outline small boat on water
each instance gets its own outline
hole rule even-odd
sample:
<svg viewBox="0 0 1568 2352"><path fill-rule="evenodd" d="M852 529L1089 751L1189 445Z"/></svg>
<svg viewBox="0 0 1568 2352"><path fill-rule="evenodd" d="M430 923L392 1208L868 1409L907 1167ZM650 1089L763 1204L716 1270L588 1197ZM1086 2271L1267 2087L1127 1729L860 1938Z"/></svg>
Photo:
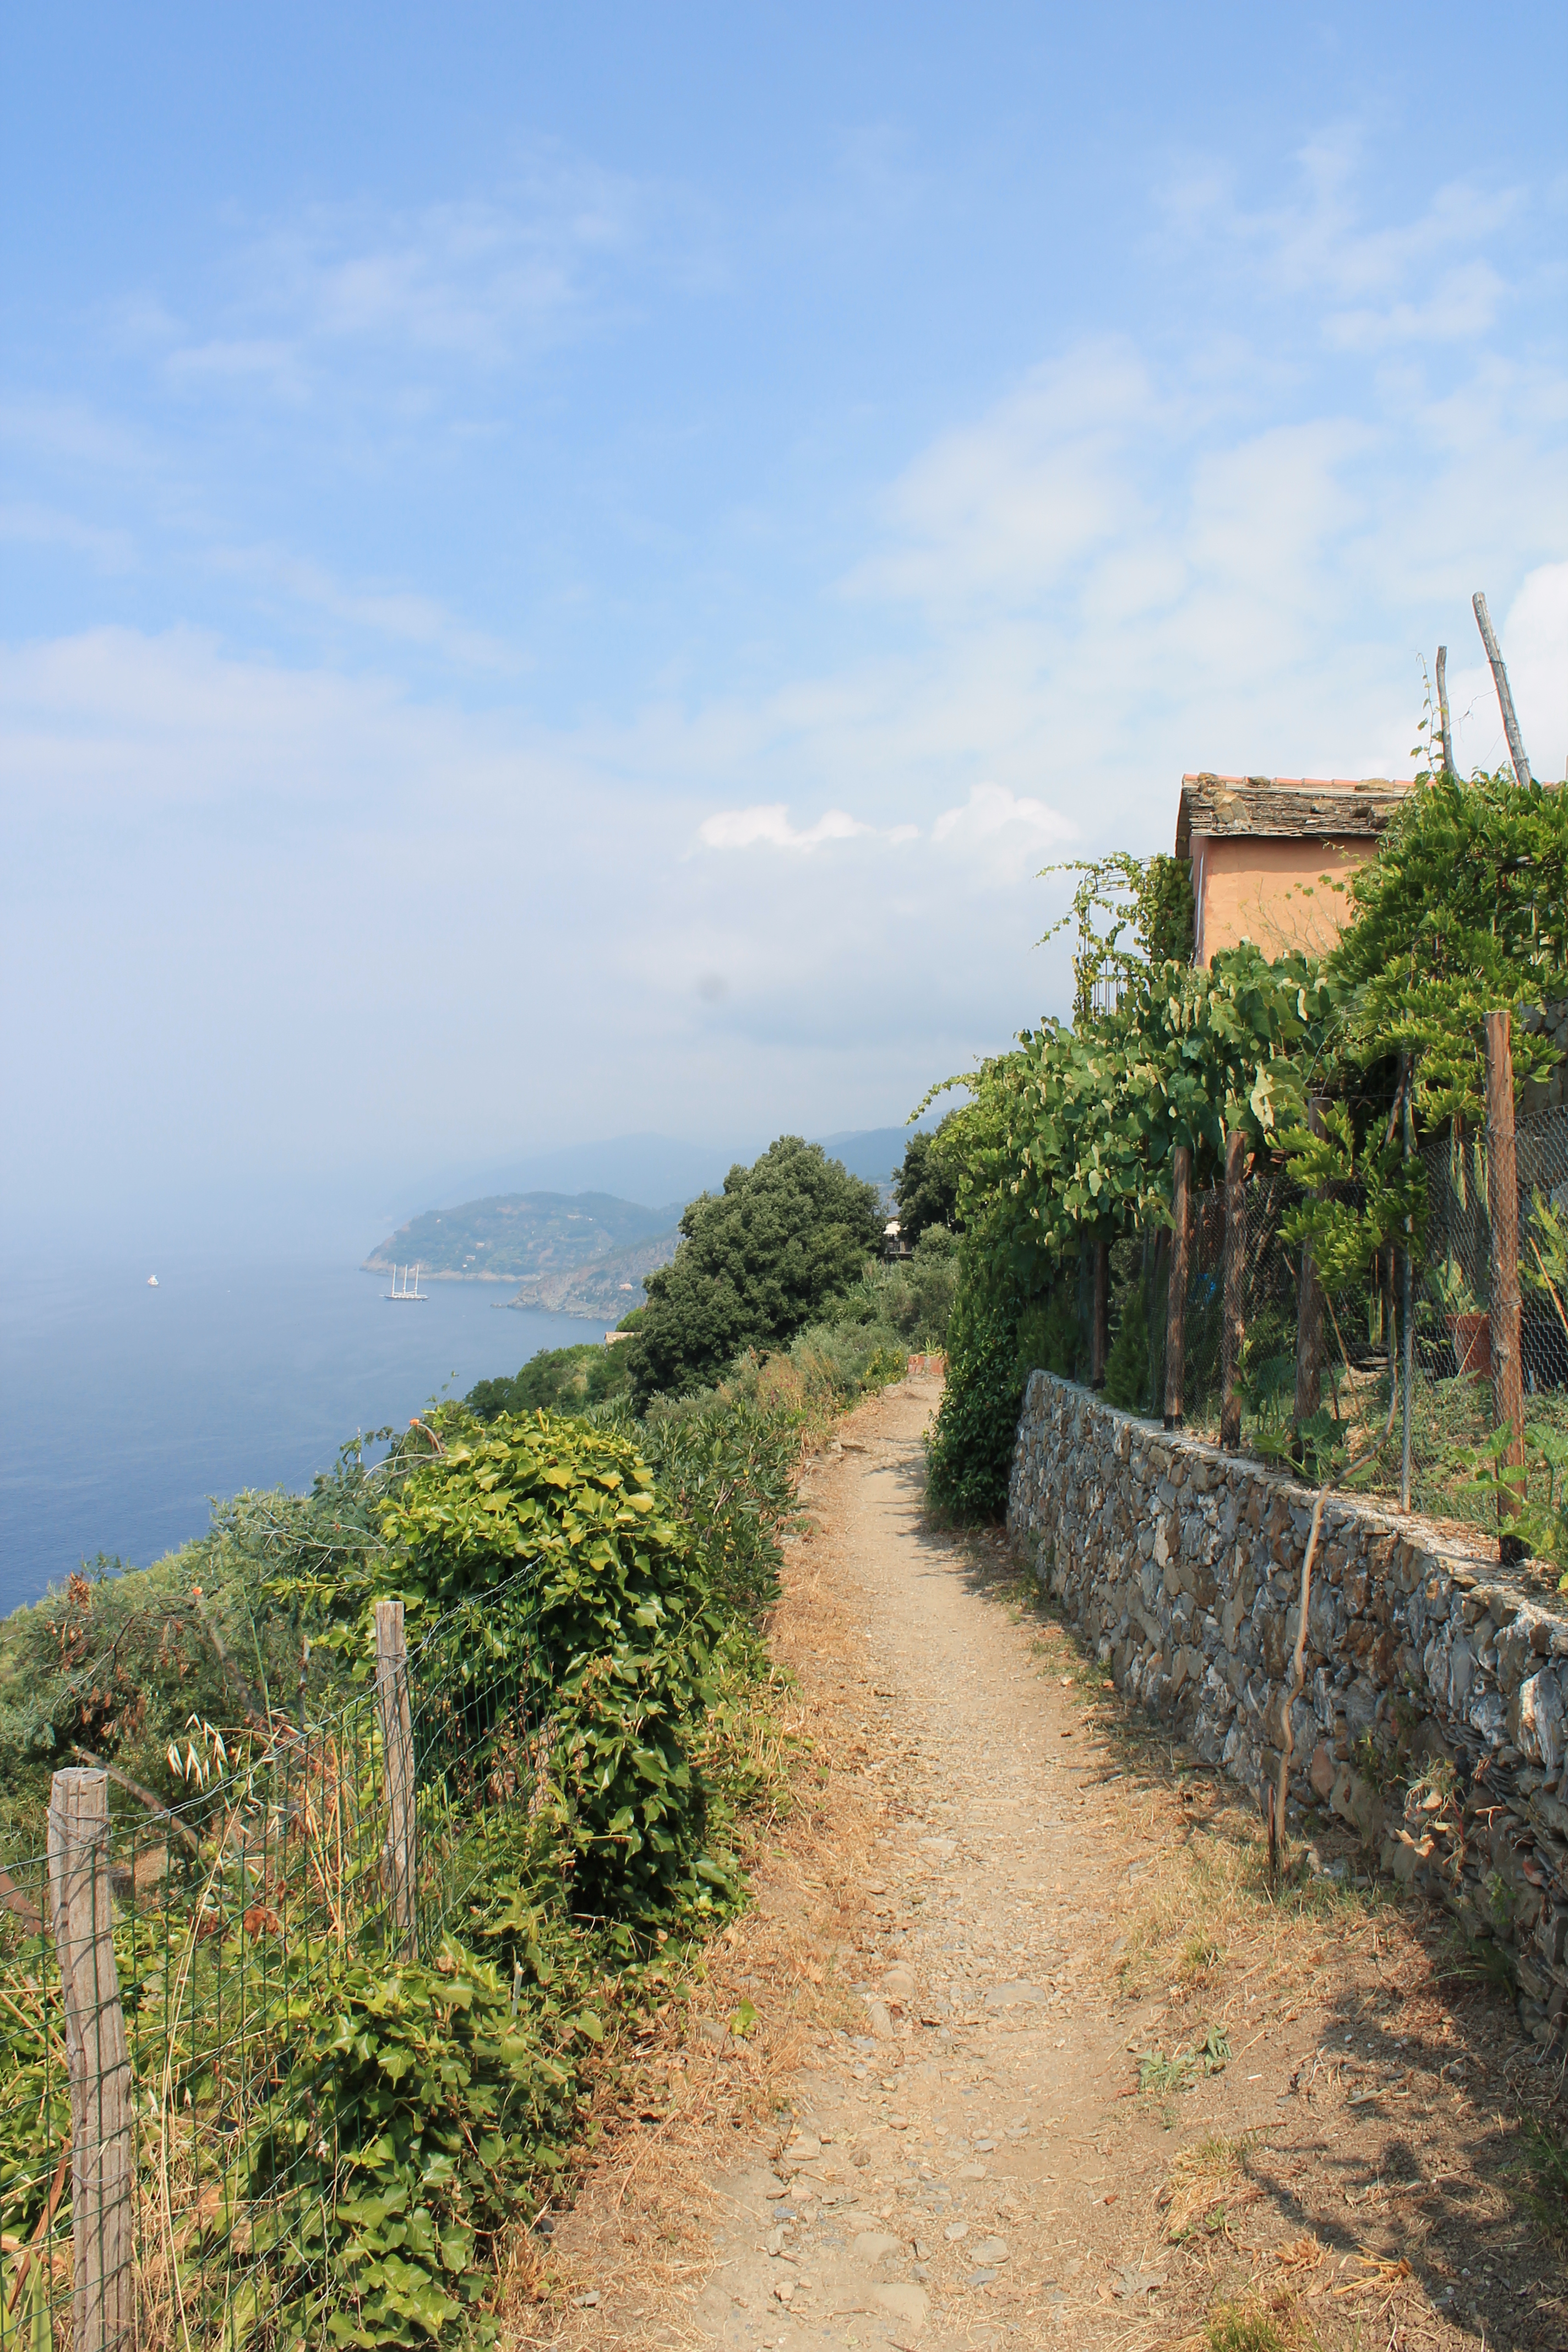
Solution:
<svg viewBox="0 0 1568 2352"><path fill-rule="evenodd" d="M147 1279L147 1286L156 1287L159 1286L159 1280L155 1274L150 1276Z"/></svg>
<svg viewBox="0 0 1568 2352"><path fill-rule="evenodd" d="M423 1303L427 1295L421 1292L417 1285L422 1265L416 1263L413 1268L394 1266L394 1289L384 1296L389 1300L399 1303L406 1301ZM408 1286L410 1272L413 1278L412 1286Z"/></svg>

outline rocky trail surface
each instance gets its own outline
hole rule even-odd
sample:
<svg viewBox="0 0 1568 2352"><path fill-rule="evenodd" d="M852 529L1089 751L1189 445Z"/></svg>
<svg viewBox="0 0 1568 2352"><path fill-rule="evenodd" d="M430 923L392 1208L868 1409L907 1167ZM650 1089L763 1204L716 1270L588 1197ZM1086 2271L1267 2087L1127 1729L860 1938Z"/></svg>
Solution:
<svg viewBox="0 0 1568 2352"><path fill-rule="evenodd" d="M921 1439L938 1386L913 1379L859 1409L804 1481L809 1530L792 1546L773 1650L795 1675L795 1798L757 1856L755 1908L728 1931L693 2003L638 2063L639 2091L607 2121L597 2166L558 2223L512 2340L564 2347L932 2347L986 2345L1458 2347L1568 2346L1568 2295L1550 2249L1501 2185L1527 2053L1496 1999L1458 2000L1435 1971L1441 1923L1356 1890L1357 1857L1322 1852L1321 1903L1284 1913L1259 1894L1256 1833L1228 1787L1133 1725L1068 1636L1021 1593L996 1544L933 1531L922 1517ZM1227 2316L1266 2332L1211 2336Z"/></svg>

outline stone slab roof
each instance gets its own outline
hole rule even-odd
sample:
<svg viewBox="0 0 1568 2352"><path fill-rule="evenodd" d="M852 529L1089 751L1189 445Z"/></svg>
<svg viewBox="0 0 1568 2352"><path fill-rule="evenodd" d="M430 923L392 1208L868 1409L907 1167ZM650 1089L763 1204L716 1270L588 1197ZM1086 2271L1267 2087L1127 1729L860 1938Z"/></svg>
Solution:
<svg viewBox="0 0 1568 2352"><path fill-rule="evenodd" d="M1413 789L1413 780L1301 778L1219 775L1204 771L1183 778L1175 841L1175 856L1190 857L1192 835L1341 838L1373 837L1383 830L1403 798Z"/></svg>

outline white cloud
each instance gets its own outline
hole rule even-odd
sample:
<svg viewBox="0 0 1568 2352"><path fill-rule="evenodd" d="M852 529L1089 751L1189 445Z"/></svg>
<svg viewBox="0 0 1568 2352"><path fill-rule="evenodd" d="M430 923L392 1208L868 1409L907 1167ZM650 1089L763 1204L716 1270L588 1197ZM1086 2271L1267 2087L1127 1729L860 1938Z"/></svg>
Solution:
<svg viewBox="0 0 1568 2352"><path fill-rule="evenodd" d="M387 640L433 649L459 667L503 674L518 672L527 666L516 651L448 611L439 601L406 588L387 585L348 587L323 567L279 549L222 550L209 559L215 570L253 581L265 589L275 588L303 605Z"/></svg>
<svg viewBox="0 0 1568 2352"><path fill-rule="evenodd" d="M989 842L1011 828L1017 828L1030 846L1055 844L1074 837L1076 827L1039 800L1016 796L1005 787L987 782L973 786L965 804L942 812L931 827L931 840L939 845L949 840Z"/></svg>
<svg viewBox="0 0 1568 2352"><path fill-rule="evenodd" d="M60 548L85 558L101 573L116 573L130 570L134 560L132 543L127 532L98 527L39 503L25 501L0 507L0 542Z"/></svg>
<svg viewBox="0 0 1568 2352"><path fill-rule="evenodd" d="M1130 344L1089 343L1039 369L975 424L947 432L909 467L884 500L892 546L855 566L844 585L860 597L913 597L944 604L979 594L1025 595L1059 582L1135 522L1141 503L1122 456L1129 436L1152 420L1156 404L1144 363Z"/></svg>
<svg viewBox="0 0 1568 2352"><path fill-rule="evenodd" d="M703 821L697 832L701 845L711 849L740 850L760 845L808 853L828 842L845 841L871 833L872 827L840 810L829 810L814 825L797 830L790 824L787 804L776 803L719 813Z"/></svg>
<svg viewBox="0 0 1568 2352"><path fill-rule="evenodd" d="M1478 260L1447 271L1424 301L1397 300L1384 311L1364 308L1330 313L1325 320L1325 337L1331 346L1347 351L1374 351L1394 344L1470 341L1487 332L1494 323L1507 290L1505 281L1489 262Z"/></svg>

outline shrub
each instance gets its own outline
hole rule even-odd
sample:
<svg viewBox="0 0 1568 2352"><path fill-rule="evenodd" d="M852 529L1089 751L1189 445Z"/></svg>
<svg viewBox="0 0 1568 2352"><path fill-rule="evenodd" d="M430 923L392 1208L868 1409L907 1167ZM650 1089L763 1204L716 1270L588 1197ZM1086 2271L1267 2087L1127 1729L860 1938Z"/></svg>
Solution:
<svg viewBox="0 0 1568 2352"><path fill-rule="evenodd" d="M626 1348L632 1388L639 1409L656 1393L679 1393L714 1383L742 1350L784 1345L854 1286L880 1234L878 1191L826 1158L821 1148L787 1136L778 1140L750 1168L733 1167L720 1195L703 1194L681 1216L681 1241L672 1264L648 1276L643 1317Z"/></svg>
<svg viewBox="0 0 1568 2352"><path fill-rule="evenodd" d="M1019 1369L1017 1321L1001 1302L982 1298L960 1304L954 1315L943 1397L928 1439L928 1497L932 1504L961 1519L994 1519L1004 1513L1025 1379Z"/></svg>

